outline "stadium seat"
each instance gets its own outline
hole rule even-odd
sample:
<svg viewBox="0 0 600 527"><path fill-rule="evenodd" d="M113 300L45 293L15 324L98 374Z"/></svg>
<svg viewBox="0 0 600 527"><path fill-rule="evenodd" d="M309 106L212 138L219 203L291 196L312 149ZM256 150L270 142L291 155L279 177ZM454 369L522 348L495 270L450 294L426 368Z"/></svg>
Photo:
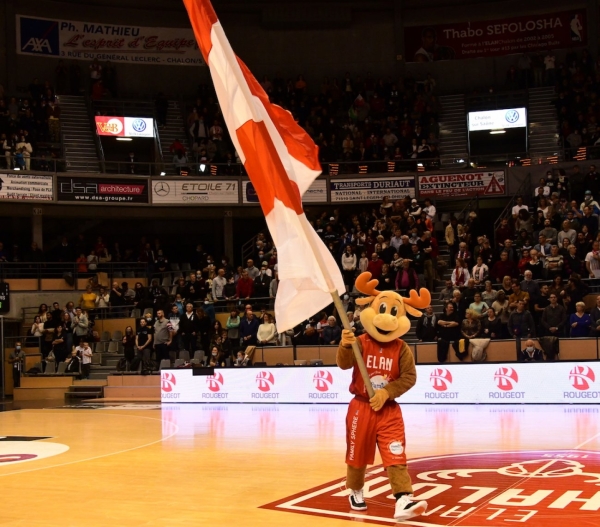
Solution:
<svg viewBox="0 0 600 527"><path fill-rule="evenodd" d="M160 363L160 370L164 369L165 368L170 368L171 366L170 360L168 359L162 359Z"/></svg>
<svg viewBox="0 0 600 527"><path fill-rule="evenodd" d="M200 361L200 362L204 362L205 358L205 352L202 350L196 350L194 353L194 359Z"/></svg>
<svg viewBox="0 0 600 527"><path fill-rule="evenodd" d="M56 373L58 375L64 375L66 370L67 364L66 362L60 362L58 366L58 369Z"/></svg>
<svg viewBox="0 0 600 527"><path fill-rule="evenodd" d="M171 277L170 273L168 273L163 276L161 286L167 288L171 286Z"/></svg>
<svg viewBox="0 0 600 527"><path fill-rule="evenodd" d="M123 332L120 330L115 330L113 333L112 340L114 341L121 342L123 337Z"/></svg>
<svg viewBox="0 0 600 527"><path fill-rule="evenodd" d="M182 366L185 362L183 359L176 359L174 365L175 368Z"/></svg>
<svg viewBox="0 0 600 527"><path fill-rule="evenodd" d="M141 318L141 310L137 308L133 308L131 312L131 317L136 319Z"/></svg>
<svg viewBox="0 0 600 527"><path fill-rule="evenodd" d="M174 272L180 271L180 268L178 263L171 263L170 266L171 271L176 271Z"/></svg>
<svg viewBox="0 0 600 527"><path fill-rule="evenodd" d="M179 351L179 358L185 360L183 361L188 361L190 360L190 356L188 351L186 350L183 350Z"/></svg>
<svg viewBox="0 0 600 527"><path fill-rule="evenodd" d="M51 361L47 361L45 369L44 374L49 375L54 375L56 372L56 366L55 362Z"/></svg>
<svg viewBox="0 0 600 527"><path fill-rule="evenodd" d="M101 335L101 342L111 341L111 336L109 331L103 331Z"/></svg>
<svg viewBox="0 0 600 527"><path fill-rule="evenodd" d="M186 262L181 264L181 270L184 271L191 271L191 264Z"/></svg>
<svg viewBox="0 0 600 527"><path fill-rule="evenodd" d="M108 344L108 347L107 352L110 353L117 353L118 351L118 342L114 341L110 341Z"/></svg>

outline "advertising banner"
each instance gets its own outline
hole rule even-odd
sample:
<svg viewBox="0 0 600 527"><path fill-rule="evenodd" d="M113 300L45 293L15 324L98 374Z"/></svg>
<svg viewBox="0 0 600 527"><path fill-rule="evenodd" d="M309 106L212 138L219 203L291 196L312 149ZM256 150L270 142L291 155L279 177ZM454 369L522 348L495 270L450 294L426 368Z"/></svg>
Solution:
<svg viewBox="0 0 600 527"><path fill-rule="evenodd" d="M239 198L238 181L226 180L174 180L156 179L152 181L152 198L153 204L175 204L182 205L211 204L239 204Z"/></svg>
<svg viewBox="0 0 600 527"><path fill-rule="evenodd" d="M587 404L600 402L600 367L597 362L555 362L541 363L417 365L417 383L411 390L398 399L399 403L438 404L475 403L495 404L510 403L553 404L578 403ZM192 369L164 370L161 374L161 399L163 403L187 402L196 403L348 403L352 396L348 391L351 379L351 370L342 370L336 367L304 367L266 368L216 369L213 376L193 376Z"/></svg>
<svg viewBox="0 0 600 527"><path fill-rule="evenodd" d="M494 110L486 111L470 112L468 115L468 128L470 132L525 127L527 126L527 117L526 108L514 108L512 109Z"/></svg>
<svg viewBox="0 0 600 527"><path fill-rule="evenodd" d="M97 134L101 136L126 137L145 137L150 138L154 137L154 125L153 118L129 117L99 116L95 116Z"/></svg>
<svg viewBox="0 0 600 527"><path fill-rule="evenodd" d="M574 9L550 14L513 17L503 19L449 23L431 26L422 26L408 27L404 28L406 62L427 62L446 60L475 58L534 52L545 52L549 49L563 49L587 45L586 9Z"/></svg>
<svg viewBox="0 0 600 527"><path fill-rule="evenodd" d="M144 178L89 178L57 176L57 202L85 202L112 203L132 203L149 204L148 180Z"/></svg>
<svg viewBox="0 0 600 527"><path fill-rule="evenodd" d="M303 203L327 203L327 180L315 180L309 189L305 193L302 198ZM258 204L259 200L253 185L250 181L245 181L242 183L243 197L243 204L252 203Z"/></svg>
<svg viewBox="0 0 600 527"><path fill-rule="evenodd" d="M429 198L444 199L471 197L478 195L484 197L504 195L506 190L505 181L505 175L504 171L486 171L482 172L476 172L453 174L418 175L418 189L419 199Z"/></svg>
<svg viewBox="0 0 600 527"><path fill-rule="evenodd" d="M0 174L0 200L20 200L43 201L49 201L53 200L53 177L49 175L35 175L23 174L18 171Z"/></svg>
<svg viewBox="0 0 600 527"><path fill-rule="evenodd" d="M381 201L384 196L388 196L390 200L402 199L407 196L415 198L415 176L405 176L403 177L362 178L342 179L332 179L330 182L331 202Z"/></svg>
<svg viewBox="0 0 600 527"><path fill-rule="evenodd" d="M91 22L60 20L16 15L16 53L37 56L90 61L94 59L119 63L186 66L200 66L205 65L191 28L171 28L128 26Z"/></svg>

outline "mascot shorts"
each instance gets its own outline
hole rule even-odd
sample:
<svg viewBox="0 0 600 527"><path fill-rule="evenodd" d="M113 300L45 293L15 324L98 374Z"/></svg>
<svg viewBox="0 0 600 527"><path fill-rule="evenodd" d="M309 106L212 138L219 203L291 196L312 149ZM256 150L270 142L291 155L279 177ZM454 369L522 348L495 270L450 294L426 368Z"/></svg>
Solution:
<svg viewBox="0 0 600 527"><path fill-rule="evenodd" d="M403 419L400 407L395 401L388 401L380 411L376 412L372 410L367 399L355 398L350 402L346 419L346 436L347 440L346 463L356 468L361 468L374 463L376 445L378 447L385 467L397 465L403 465L407 463L405 451L405 431Z"/></svg>

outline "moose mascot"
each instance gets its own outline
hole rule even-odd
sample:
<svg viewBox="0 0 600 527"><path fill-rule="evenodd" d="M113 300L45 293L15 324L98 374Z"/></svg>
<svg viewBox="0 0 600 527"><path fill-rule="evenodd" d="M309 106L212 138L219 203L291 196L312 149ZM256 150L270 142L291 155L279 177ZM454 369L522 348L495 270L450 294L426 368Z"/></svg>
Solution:
<svg viewBox="0 0 600 527"><path fill-rule="evenodd" d="M336 356L337 365L343 369L354 368L349 392L355 395L349 406L346 421L347 445L346 457L347 469L347 488L351 491L349 497L350 505L353 510L363 511L367 509L363 494L364 479L367 465L374 463L376 444L379 449L396 502L394 517L395 521L404 521L424 513L427 509L426 501L413 501L411 480L407 470L407 460L405 450L405 429L401 411L396 399L413 387L416 381L416 369L413 355L407 344L400 339L411 327L407 314L419 317L423 314L418 310L429 306L431 299L430 291L421 288L420 294L411 289L409 298L405 298L392 291L378 292L378 280L371 280L371 273L365 272L356 279L356 287L358 291L369 296L355 300L357 304L366 306L359 316L366 333L356 338L352 331L344 330ZM352 347L354 342L358 343L375 395L370 398L359 370Z"/></svg>

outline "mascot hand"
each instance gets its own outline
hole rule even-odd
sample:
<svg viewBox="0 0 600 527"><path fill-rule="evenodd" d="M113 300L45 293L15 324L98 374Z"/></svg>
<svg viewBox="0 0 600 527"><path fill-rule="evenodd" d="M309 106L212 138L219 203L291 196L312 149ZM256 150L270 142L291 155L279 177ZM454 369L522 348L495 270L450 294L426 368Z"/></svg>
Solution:
<svg viewBox="0 0 600 527"><path fill-rule="evenodd" d="M341 345L345 347L351 347L356 340L354 333L350 330L343 329L342 334Z"/></svg>
<svg viewBox="0 0 600 527"><path fill-rule="evenodd" d="M374 411L378 411L382 408L385 403L389 398L389 394L387 390L383 389L376 389L374 396L370 400L370 406Z"/></svg>

